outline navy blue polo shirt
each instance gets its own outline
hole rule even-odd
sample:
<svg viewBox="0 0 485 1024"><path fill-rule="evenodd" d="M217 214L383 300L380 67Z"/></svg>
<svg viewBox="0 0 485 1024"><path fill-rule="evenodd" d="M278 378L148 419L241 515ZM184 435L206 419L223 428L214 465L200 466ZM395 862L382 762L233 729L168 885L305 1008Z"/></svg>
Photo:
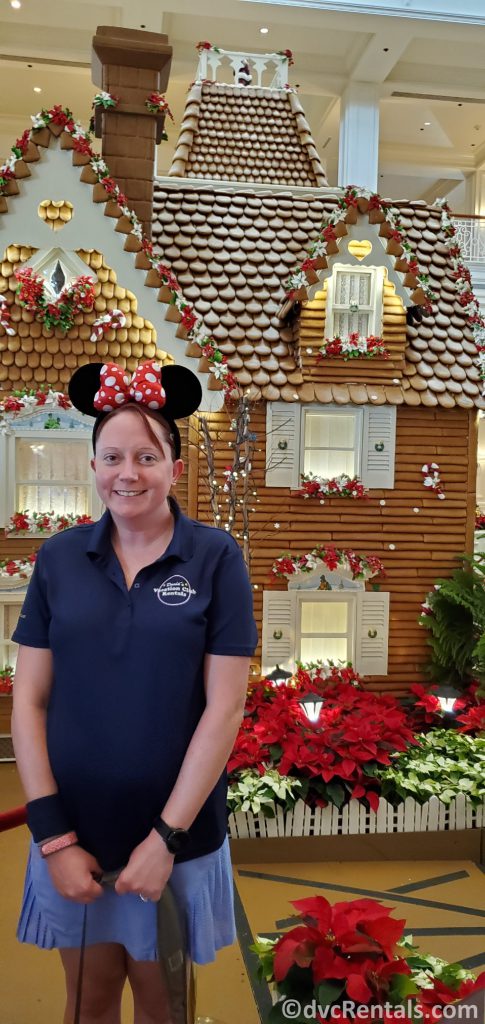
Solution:
<svg viewBox="0 0 485 1024"><path fill-rule="evenodd" d="M126 865L132 849L149 834L154 817L160 814L175 784L185 753L205 706L203 674L204 654L252 656L257 640L249 580L240 548L234 539L221 530L188 519L172 501L175 523L173 538L164 555L139 572L129 591L110 540L112 522L108 511L97 523L77 526L46 540L40 550L13 640L19 644L53 650L54 676L47 717L47 740L50 763L72 827L77 832L81 845L94 854L105 871ZM190 829L191 842L177 860L188 860L217 850L226 834L226 780L224 772Z"/></svg>

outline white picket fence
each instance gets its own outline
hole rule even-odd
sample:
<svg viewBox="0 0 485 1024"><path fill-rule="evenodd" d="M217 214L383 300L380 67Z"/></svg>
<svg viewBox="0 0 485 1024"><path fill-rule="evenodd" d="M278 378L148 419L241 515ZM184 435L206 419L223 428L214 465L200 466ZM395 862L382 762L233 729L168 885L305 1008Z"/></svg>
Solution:
<svg viewBox="0 0 485 1024"><path fill-rule="evenodd" d="M485 802L475 809L463 794L461 794L447 806L434 796L422 806L409 796L398 808L381 798L377 812L369 810L359 800L352 800L340 810L332 805L322 808L311 808L302 801L298 801L293 810L285 813L281 808L277 808L275 818L268 818L261 814L256 815L250 812L237 812L229 814L229 836L234 839L288 837L293 836L353 835L395 833L449 831L485 827Z"/></svg>

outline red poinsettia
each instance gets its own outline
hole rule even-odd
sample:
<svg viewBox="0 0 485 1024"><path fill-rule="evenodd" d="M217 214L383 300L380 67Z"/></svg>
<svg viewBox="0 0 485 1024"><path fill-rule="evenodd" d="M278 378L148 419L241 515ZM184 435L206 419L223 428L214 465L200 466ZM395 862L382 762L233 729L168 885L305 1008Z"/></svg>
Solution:
<svg viewBox="0 0 485 1024"><path fill-rule="evenodd" d="M337 236L333 225L330 224L325 227L322 232L323 239L327 242L332 241L336 241Z"/></svg>
<svg viewBox="0 0 485 1024"><path fill-rule="evenodd" d="M273 970L276 982L283 982L293 965L311 969L314 985L318 986L322 982L335 983L335 997L344 995L358 1003L384 1002L389 992L391 980L395 975L411 974L407 961L397 955L397 943L402 938L405 921L390 919L391 909L375 901L366 898L331 905L323 896L291 901L305 922L290 930L275 944Z"/></svg>
<svg viewBox="0 0 485 1024"><path fill-rule="evenodd" d="M181 322L185 329L189 332L193 329L198 319L197 315L193 309L190 305L185 305L182 312L182 320Z"/></svg>
<svg viewBox="0 0 485 1024"><path fill-rule="evenodd" d="M483 972L475 979L466 979L453 988L445 984L439 979L435 979L432 987L420 991L417 1002L421 1012L421 1019L433 1021L439 1020L441 1015L439 1011L448 1005L466 999L475 992L485 990L485 972Z"/></svg>
<svg viewBox="0 0 485 1024"><path fill-rule="evenodd" d="M72 131L75 126L73 115L69 109L63 109L60 105L56 105L49 111L51 122L68 130L68 131Z"/></svg>
<svg viewBox="0 0 485 1024"><path fill-rule="evenodd" d="M17 512L12 515L11 520L12 528L16 531L20 531L29 530L29 522L28 515L23 512Z"/></svg>
<svg viewBox="0 0 485 1024"><path fill-rule="evenodd" d="M485 703L470 707L460 715L457 714L456 721L462 724L456 729L458 732L467 733L471 732L480 733L485 731Z"/></svg>
<svg viewBox="0 0 485 1024"><path fill-rule="evenodd" d="M72 135L73 148L74 150L85 155L94 156L94 152L92 148L88 139L84 136L79 135L77 136Z"/></svg>
<svg viewBox="0 0 485 1024"><path fill-rule="evenodd" d="M180 286L177 279L172 271L166 265L161 262L155 263L155 267L163 281L171 291L180 291Z"/></svg>
<svg viewBox="0 0 485 1024"><path fill-rule="evenodd" d="M351 668L342 670L334 668L329 676L300 669L288 684L274 688L263 680L252 688L247 700L246 711L228 766L230 772L255 767L262 775L268 767L276 768L281 774L308 780L307 802L324 805L331 799L340 805L345 799L365 797L373 810L377 810L381 783L372 775L376 764L389 765L391 752L405 749L416 742L408 726L405 711L393 697L374 694L355 687L358 677ZM318 722L310 723L299 700L307 694L321 693L324 700Z"/></svg>
<svg viewBox="0 0 485 1024"><path fill-rule="evenodd" d="M24 403L17 398L13 396L8 396L3 403L3 407L6 412L14 412L22 410L24 407Z"/></svg>
<svg viewBox="0 0 485 1024"><path fill-rule="evenodd" d="M0 694L11 694L13 686L14 669L10 666L4 666L6 667L0 670Z"/></svg>

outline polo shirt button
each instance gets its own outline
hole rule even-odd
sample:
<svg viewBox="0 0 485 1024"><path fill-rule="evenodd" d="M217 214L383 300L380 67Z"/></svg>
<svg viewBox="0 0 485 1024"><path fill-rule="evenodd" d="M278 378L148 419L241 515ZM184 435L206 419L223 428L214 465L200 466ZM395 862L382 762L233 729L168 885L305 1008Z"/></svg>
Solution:
<svg viewBox="0 0 485 1024"><path fill-rule="evenodd" d="M139 583L135 583L134 586L134 588L139 588L140 586L140 584Z"/></svg>

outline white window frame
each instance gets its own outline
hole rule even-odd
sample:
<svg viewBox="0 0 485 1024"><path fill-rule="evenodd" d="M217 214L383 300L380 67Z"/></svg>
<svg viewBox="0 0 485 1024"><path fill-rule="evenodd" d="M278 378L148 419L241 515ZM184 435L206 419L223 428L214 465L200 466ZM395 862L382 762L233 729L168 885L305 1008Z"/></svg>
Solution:
<svg viewBox="0 0 485 1024"><path fill-rule="evenodd" d="M331 339L337 334L334 327L334 312L350 312L350 304L336 304L337 273L358 274L367 275L370 279L370 294L369 303L359 309L360 312L369 314L368 327L366 337L372 335L380 336L382 329L383 303L384 267L364 267L346 263L333 264L332 273L327 279L327 290L325 328L325 337Z"/></svg>
<svg viewBox="0 0 485 1024"><path fill-rule="evenodd" d="M355 459L354 476L360 476L362 464L362 455L364 431L363 426L363 411L361 407L353 406L340 407L336 406L326 406L306 405L301 407L300 444L299 463L298 467L299 473L304 472L305 456L306 450L314 446L306 445L306 421L309 414L317 415L354 416L355 421L354 430L354 445L353 450ZM327 448L322 448L321 451L333 451L339 449Z"/></svg>
<svg viewBox="0 0 485 1024"><path fill-rule="evenodd" d="M8 657L8 651L12 649L17 652L19 646L12 642L9 638L5 638L5 605L23 604L27 590L26 586L22 586L17 589L11 589L4 591L0 591L0 668L4 668L7 664L12 664L12 659Z"/></svg>
<svg viewBox="0 0 485 1024"><path fill-rule="evenodd" d="M311 602L315 603L319 602L346 603L348 607L348 631L346 635L347 643L347 653L344 659L339 660L354 664L356 653L356 637L357 603L356 593L349 591L341 592L333 590L327 591L310 590L297 592L296 599L295 659L301 662L301 645L302 637L311 634L303 634L301 626L302 614L302 604ZM324 637L324 634L312 634L310 635Z"/></svg>
<svg viewBox="0 0 485 1024"><path fill-rule="evenodd" d="M388 671L390 593L383 591L366 591L362 588L341 590L337 587L328 592L306 587L290 589L290 584L287 591L263 590L262 669L264 673L272 671L275 665L293 672L301 647L300 639L297 635L300 630L300 602L305 599L309 601L343 599L353 603L352 624L353 634L351 656L348 660L352 662L354 669L362 676L386 676Z"/></svg>
<svg viewBox="0 0 485 1024"><path fill-rule="evenodd" d="M0 468L4 462L3 476L4 486L0 488L3 493L3 501L0 500L0 525L6 526L14 512L20 510L15 507L16 503L17 482L16 471L16 439L28 437L32 442L66 441L79 440L86 442L86 455L89 461L91 440L90 434L86 431L78 431L74 428L60 428L53 431L48 431L44 428L35 429L23 427L20 419L12 422L8 436L4 435L0 442ZM88 497L88 514L95 520L101 517L102 511L102 505L96 490L93 473L90 483L89 476L86 484ZM45 536L44 533L33 532L31 536ZM8 534L7 539L15 538L15 534ZM69 484L75 486L75 482L69 480ZM30 415L40 410L31 410ZM80 481L80 486L85 482Z"/></svg>
<svg viewBox="0 0 485 1024"><path fill-rule="evenodd" d="M50 279L59 261L66 280L65 286L67 287L79 276L93 276L88 265L74 252L65 250L62 246L56 245L44 250L39 250L28 260L22 264L22 268L30 268L36 273L43 277L47 293L53 298L57 297L50 285Z"/></svg>
<svg viewBox="0 0 485 1024"><path fill-rule="evenodd" d="M279 487L297 490L301 487L300 478L304 463L305 441L305 417L308 410L314 413L352 413L361 417L360 437L356 451L356 471L365 486L370 489L392 490L395 486L394 478L396 435L396 406L367 404L363 405L311 404L301 406L297 403L268 402L267 407L265 483L267 487Z"/></svg>

